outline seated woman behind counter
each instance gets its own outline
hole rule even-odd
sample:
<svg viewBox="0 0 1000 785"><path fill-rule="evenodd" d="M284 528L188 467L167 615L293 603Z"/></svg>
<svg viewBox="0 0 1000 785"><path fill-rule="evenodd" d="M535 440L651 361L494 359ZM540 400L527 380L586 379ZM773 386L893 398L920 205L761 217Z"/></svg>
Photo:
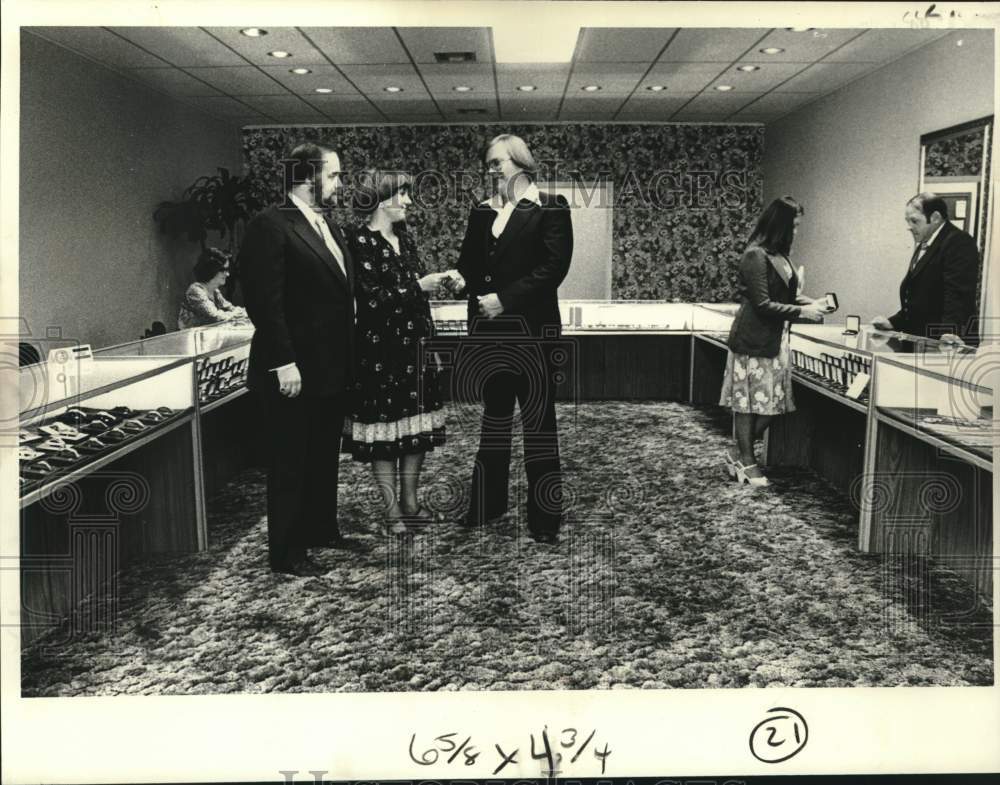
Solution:
<svg viewBox="0 0 1000 785"><path fill-rule="evenodd" d="M203 249L193 269L195 282L190 285L180 306L178 317L178 328L183 330L192 327L209 325L228 320L246 317L246 309L231 304L221 293L220 288L228 278L230 265L230 255L218 249L212 247Z"/></svg>

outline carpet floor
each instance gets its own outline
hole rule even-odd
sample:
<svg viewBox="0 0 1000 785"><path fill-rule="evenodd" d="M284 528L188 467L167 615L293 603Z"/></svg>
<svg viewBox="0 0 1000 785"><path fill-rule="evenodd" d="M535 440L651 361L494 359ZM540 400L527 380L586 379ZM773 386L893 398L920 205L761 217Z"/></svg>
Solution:
<svg viewBox="0 0 1000 785"><path fill-rule="evenodd" d="M728 480L720 460L730 428L726 411L667 402L559 405L566 524L559 546L538 545L527 537L523 520L525 489L516 430L510 514L492 528L468 531L454 524L465 507L478 432L478 409L450 408L447 445L429 454L424 470L423 499L443 519L417 535L384 535L379 524L376 489L366 466L344 460L339 495L341 528L357 543L356 549L311 551L328 573L308 579L274 575L266 567L265 476L258 470L246 470L209 503L209 550L130 565L120 576L118 613L113 630L65 638L40 637L22 652L22 691L25 696L383 691L982 685L992 685L992 610L961 579L927 560L857 553L857 516L848 501L809 471L773 470L771 489L751 489Z"/></svg>

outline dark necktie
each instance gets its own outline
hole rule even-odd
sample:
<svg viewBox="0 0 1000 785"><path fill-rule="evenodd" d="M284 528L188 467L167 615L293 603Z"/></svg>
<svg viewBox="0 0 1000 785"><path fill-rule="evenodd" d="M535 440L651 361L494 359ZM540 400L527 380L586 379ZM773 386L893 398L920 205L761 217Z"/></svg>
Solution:
<svg viewBox="0 0 1000 785"><path fill-rule="evenodd" d="M927 245L925 242L921 242L917 247L911 260L909 271L912 272L915 268L927 249Z"/></svg>

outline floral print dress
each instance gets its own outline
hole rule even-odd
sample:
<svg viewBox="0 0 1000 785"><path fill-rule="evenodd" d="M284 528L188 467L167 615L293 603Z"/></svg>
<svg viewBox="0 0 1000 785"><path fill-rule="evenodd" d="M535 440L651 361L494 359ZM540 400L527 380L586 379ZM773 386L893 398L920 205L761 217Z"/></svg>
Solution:
<svg viewBox="0 0 1000 785"><path fill-rule="evenodd" d="M345 428L344 450L360 461L393 460L403 455L431 450L445 441L444 415L438 380L438 368L432 353L421 351L423 341L434 336L429 300L418 283L423 271L412 236L406 230L398 233L399 253L380 232L361 226L344 230L356 268L355 295L357 307L355 384L351 397L350 417Z"/></svg>

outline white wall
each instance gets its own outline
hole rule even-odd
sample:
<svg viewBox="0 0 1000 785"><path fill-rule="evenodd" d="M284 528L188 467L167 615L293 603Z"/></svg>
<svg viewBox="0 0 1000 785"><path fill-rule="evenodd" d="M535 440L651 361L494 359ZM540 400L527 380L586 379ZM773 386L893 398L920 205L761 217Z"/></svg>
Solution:
<svg viewBox="0 0 1000 785"><path fill-rule="evenodd" d="M151 216L159 201L176 199L199 175L214 174L217 166L241 171L238 130L29 33L21 35L19 309L33 335L44 335L47 327L61 328L63 336L99 347L137 338L156 319L175 330L178 301L190 281L198 245L170 240L160 235Z"/></svg>
<svg viewBox="0 0 1000 785"><path fill-rule="evenodd" d="M904 203L918 190L919 138L924 134L994 113L994 36L992 30L954 32L770 125L765 130L764 181L765 202L788 193L805 204L806 214L792 250L796 263L807 266L806 294L837 291L841 305L840 315L857 312L865 320L878 313L889 315L898 309L898 287L912 254L912 239L904 227Z"/></svg>

